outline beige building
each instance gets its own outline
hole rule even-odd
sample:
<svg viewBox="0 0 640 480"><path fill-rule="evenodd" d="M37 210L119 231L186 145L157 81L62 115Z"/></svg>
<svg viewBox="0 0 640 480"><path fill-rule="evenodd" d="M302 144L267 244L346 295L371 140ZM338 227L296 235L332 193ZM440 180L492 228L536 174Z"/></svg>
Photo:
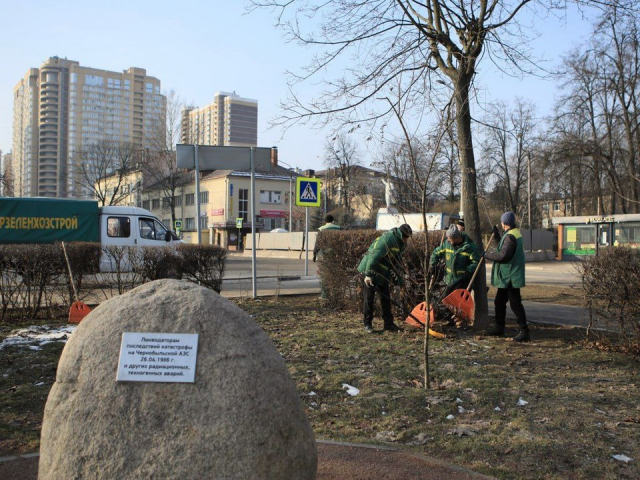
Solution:
<svg viewBox="0 0 640 480"><path fill-rule="evenodd" d="M203 172L200 182L200 201L201 217L197 218L194 179L176 190L175 208L176 220L181 222L181 237L188 243L197 243L197 222L200 222L202 244L214 244L233 249L238 247L238 230L235 219L242 218L241 236L245 236L251 232L250 176L249 172L226 170ZM281 167L276 167L270 172L256 172L256 214L259 218L259 231L269 231L276 228L288 229L290 176L289 170ZM175 229L175 225L171 225L171 215L167 200L163 198L163 190L150 188L142 191L142 207L151 211L167 225ZM298 209L292 208L295 217Z"/></svg>
<svg viewBox="0 0 640 480"><path fill-rule="evenodd" d="M14 188L16 196L73 197L85 196L74 176L73 159L78 151L101 140L129 143L140 149L151 146L153 138L164 125L166 113L166 97L160 93L160 80L146 75L146 69L132 67L122 73L80 66L79 62L51 56L40 68L31 68L13 89L13 161Z"/></svg>
<svg viewBox="0 0 640 480"><path fill-rule="evenodd" d="M242 146L246 147L257 146L257 135L258 101L240 97L234 93L217 92L212 103L204 107L199 108L191 107L184 109L182 113L181 134L181 144L191 144L221 146Z"/></svg>

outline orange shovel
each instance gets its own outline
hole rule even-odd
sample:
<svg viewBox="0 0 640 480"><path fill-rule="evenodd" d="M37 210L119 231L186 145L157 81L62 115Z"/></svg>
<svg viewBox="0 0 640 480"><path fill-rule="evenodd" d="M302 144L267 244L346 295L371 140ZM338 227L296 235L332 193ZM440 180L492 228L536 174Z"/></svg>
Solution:
<svg viewBox="0 0 640 480"><path fill-rule="evenodd" d="M466 289L456 289L441 301L453 314L470 322L473 320L475 304L470 291L473 283L484 260L483 256L479 262L473 275ZM489 246L495 236L492 234L489 241Z"/></svg>
<svg viewBox="0 0 640 480"><path fill-rule="evenodd" d="M77 292L75 284L73 279L72 272L64 241L62 242L62 246L65 258L69 272L71 284L73 289L75 301L71 305L69 313L69 323L79 324L84 318L87 315L92 311L83 301L79 301Z"/></svg>

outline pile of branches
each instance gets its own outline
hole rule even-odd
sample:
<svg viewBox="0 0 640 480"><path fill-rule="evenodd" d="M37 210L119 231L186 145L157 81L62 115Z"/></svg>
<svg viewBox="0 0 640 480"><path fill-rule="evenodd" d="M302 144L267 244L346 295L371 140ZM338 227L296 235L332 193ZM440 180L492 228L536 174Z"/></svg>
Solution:
<svg viewBox="0 0 640 480"><path fill-rule="evenodd" d="M586 295L587 306L590 312L589 334L595 328L599 327L609 330L615 330L619 335L624 346L636 354L640 354L640 251L636 249L616 247L600 250L599 255L585 259L579 267L582 280L582 286Z"/></svg>
<svg viewBox="0 0 640 480"><path fill-rule="evenodd" d="M92 305L112 296L124 293L146 282L164 278L182 279L196 283L217 292L221 291L228 250L214 245L181 245L177 248L165 247L149 247L111 246L103 248L97 243L74 242L66 245L67 254L72 271L72 276L79 299ZM73 300L73 288L61 245L0 245L0 323L30 321L63 317ZM100 272L101 260L103 268L109 264L108 272Z"/></svg>

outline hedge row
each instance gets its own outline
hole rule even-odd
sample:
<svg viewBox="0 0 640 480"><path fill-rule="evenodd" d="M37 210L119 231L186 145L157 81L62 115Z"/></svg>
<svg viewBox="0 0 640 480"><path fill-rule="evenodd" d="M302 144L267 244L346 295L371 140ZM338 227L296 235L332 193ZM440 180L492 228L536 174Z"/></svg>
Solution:
<svg viewBox="0 0 640 480"><path fill-rule="evenodd" d="M337 309L361 310L363 277L357 272L358 265L371 244L382 232L369 230L355 231L340 231L335 230L320 232L315 243L320 250L318 261L318 271L328 306ZM408 240L401 264L396 270L404 272L404 285L400 290L400 295L395 297L405 308L410 310L424 299L425 291L425 276L428 265L427 251L431 252L442 241L442 232L429 232L428 236L424 233L416 233Z"/></svg>
<svg viewBox="0 0 640 480"><path fill-rule="evenodd" d="M633 353L640 354L640 251L636 249L615 247L599 250L599 255L585 259L579 266L582 279L582 285L586 295L587 306L590 311L591 319L590 328L601 327L611 330L612 325L618 331L622 340Z"/></svg>
<svg viewBox="0 0 640 480"><path fill-rule="evenodd" d="M206 245L181 245L176 249L169 247L143 247L113 246L105 247L104 252L111 263L114 271L109 273L99 273L100 258L103 251L98 243L77 243L65 244L78 296L87 303L98 303L108 297L125 292L143 283L162 278L181 278L220 292L227 258L227 250L218 246ZM61 245L0 245L0 323L12 321L31 321L41 318L55 318L65 313L73 298L73 290ZM131 265L133 269L128 268L124 265Z"/></svg>

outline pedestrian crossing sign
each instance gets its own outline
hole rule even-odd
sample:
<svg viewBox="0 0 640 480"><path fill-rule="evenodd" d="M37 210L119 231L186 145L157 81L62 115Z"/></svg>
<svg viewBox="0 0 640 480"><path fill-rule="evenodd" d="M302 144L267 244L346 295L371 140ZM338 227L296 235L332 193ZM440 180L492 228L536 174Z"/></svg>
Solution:
<svg viewBox="0 0 640 480"><path fill-rule="evenodd" d="M298 177L296 183L296 206L314 207L318 207L321 205L320 196L320 179Z"/></svg>

